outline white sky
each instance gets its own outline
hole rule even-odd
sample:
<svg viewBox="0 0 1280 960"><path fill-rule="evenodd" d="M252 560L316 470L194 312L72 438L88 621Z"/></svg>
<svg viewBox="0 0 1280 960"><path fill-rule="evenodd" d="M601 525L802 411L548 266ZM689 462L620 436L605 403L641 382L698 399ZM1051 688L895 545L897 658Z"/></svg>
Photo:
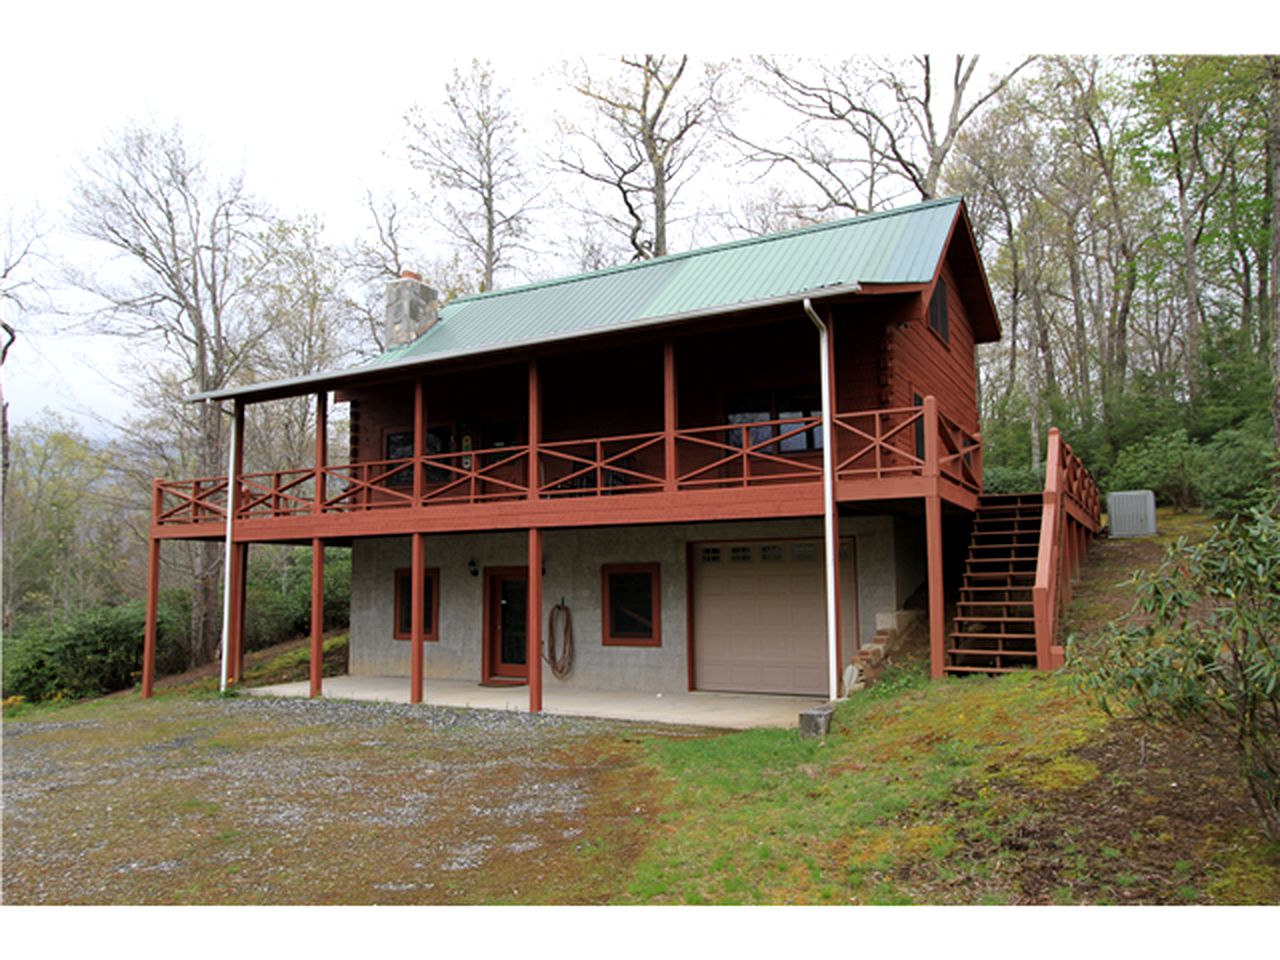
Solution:
<svg viewBox="0 0 1280 960"><path fill-rule="evenodd" d="M214 171L244 170L248 187L284 213L318 212L336 239L349 240L366 225L362 204L366 188L404 190L409 175L401 144L404 111L415 101L436 105L452 66L476 56L492 59L499 80L541 117L557 93L554 72L559 59L585 52L616 52L619 47L682 48L701 58L720 58L765 50L845 56L852 52L903 52L920 45L975 48L1006 57L1037 49L1109 52L1141 49L1183 49L1242 49L1280 36L1274 28L1234 37L1230 24L1251 21L1221 14L1208 24L1180 17L1177 5L1160 4L1162 39L1143 10L1119 10L1098 0L1072 4L1069 23L1029 19L1027 3L898 5L874 10L854 2L788 5L699 4L649 0L616 7L596 2L434 4L371 2L337 4L228 0L212 3L43 0L8 6L0 18L0 111L0 214L20 219L40 210L55 255L76 249L59 230L69 186L79 162L127 119L180 120L187 138L203 147ZM4 368L13 422L29 420L47 405L76 418L95 433L92 415L118 416L127 402L118 386L125 361L118 341L48 333L49 319L30 315L13 320L23 333Z"/></svg>

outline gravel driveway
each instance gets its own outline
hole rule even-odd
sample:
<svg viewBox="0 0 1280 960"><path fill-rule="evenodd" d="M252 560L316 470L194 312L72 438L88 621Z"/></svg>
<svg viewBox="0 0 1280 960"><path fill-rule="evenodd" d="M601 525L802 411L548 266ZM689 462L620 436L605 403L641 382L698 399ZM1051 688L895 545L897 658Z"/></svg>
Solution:
<svg viewBox="0 0 1280 960"><path fill-rule="evenodd" d="M6 903L603 903L622 891L627 864L639 854L655 822L660 789L644 759L642 738L699 733L615 722L423 706L246 699L99 702L3 723L3 895Z"/></svg>

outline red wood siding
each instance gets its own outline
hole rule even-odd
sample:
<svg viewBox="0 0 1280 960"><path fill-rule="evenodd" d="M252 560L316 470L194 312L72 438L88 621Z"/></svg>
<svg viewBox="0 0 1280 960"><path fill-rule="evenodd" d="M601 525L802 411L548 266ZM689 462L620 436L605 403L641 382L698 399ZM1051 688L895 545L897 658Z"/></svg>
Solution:
<svg viewBox="0 0 1280 960"><path fill-rule="evenodd" d="M941 276L946 282L948 299L949 343L945 343L928 325L928 299L933 289L927 287L920 297L909 298L896 319L907 323L893 322L888 325L886 357L889 392L882 405L890 407L912 406L914 395L937 397L940 410L966 430L978 430L977 387L973 330L960 295L958 282L949 259L942 266Z"/></svg>

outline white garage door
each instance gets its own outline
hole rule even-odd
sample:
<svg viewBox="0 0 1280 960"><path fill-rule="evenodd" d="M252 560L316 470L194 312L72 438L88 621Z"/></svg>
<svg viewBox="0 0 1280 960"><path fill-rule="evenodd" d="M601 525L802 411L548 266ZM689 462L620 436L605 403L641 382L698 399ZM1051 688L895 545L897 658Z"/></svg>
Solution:
<svg viewBox="0 0 1280 960"><path fill-rule="evenodd" d="M698 690L825 695L828 675L825 622L823 544L818 540L745 541L696 544L693 549L695 679ZM857 623L852 540L842 543L841 560L844 646L851 651L855 636L848 631Z"/></svg>

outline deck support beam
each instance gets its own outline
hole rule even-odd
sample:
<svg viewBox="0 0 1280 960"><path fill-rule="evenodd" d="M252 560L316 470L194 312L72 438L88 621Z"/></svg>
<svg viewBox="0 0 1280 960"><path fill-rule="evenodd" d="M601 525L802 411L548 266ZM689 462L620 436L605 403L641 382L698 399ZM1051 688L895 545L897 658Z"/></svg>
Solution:
<svg viewBox="0 0 1280 960"><path fill-rule="evenodd" d="M154 680L157 639L157 625L161 540L153 535L149 539L148 562L148 577L145 612L144 641L141 683L141 698L148 698L152 696ZM152 495L152 517L159 516L162 493L158 480L153 482Z"/></svg>
<svg viewBox="0 0 1280 960"><path fill-rule="evenodd" d="M943 675L945 663L945 608L943 562L943 546L940 496L925 497L928 580L929 623L931 676L936 679Z"/></svg>
<svg viewBox="0 0 1280 960"><path fill-rule="evenodd" d="M410 702L418 705L423 701L424 683L424 641L425 625L424 621L425 535L421 533L414 533L411 538L411 615L410 619L411 651L411 679Z"/></svg>
<svg viewBox="0 0 1280 960"><path fill-rule="evenodd" d="M231 682L238 683L243 680L245 654L244 643L245 609L246 602L248 542L233 542L230 557L231 569L229 582L231 591L229 609L229 673Z"/></svg>
<svg viewBox="0 0 1280 960"><path fill-rule="evenodd" d="M312 539L311 621L310 656L310 697L315 698L322 696L324 607L324 540Z"/></svg>
<svg viewBox="0 0 1280 960"><path fill-rule="evenodd" d="M528 581L527 594L526 653L529 693L529 713L539 713L542 709L542 640L541 636L542 614L542 531L538 528L528 528Z"/></svg>

